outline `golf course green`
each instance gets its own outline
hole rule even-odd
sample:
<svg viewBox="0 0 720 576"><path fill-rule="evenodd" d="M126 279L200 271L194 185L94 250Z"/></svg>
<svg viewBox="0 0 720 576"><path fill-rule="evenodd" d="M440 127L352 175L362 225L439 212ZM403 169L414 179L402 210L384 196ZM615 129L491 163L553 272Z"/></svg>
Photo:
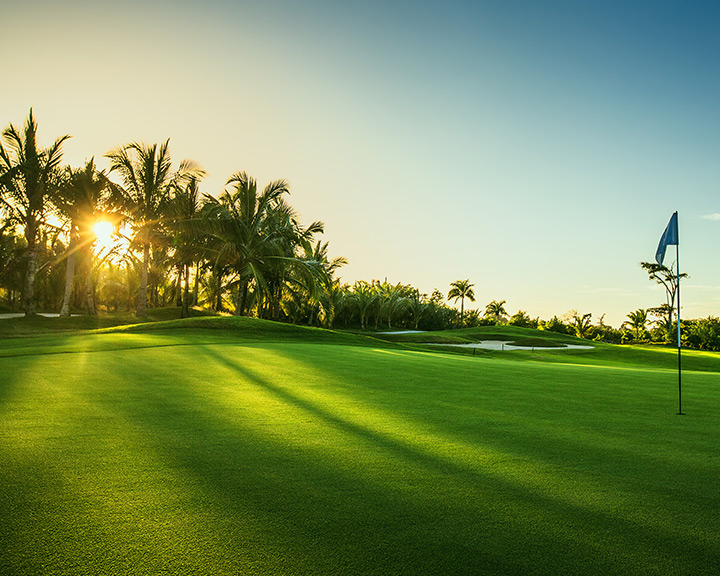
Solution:
<svg viewBox="0 0 720 576"><path fill-rule="evenodd" d="M593 350L470 351L423 345L429 340L481 340L481 329L422 335L371 336L299 327L246 318L193 318L185 320L54 333L19 329L0 340L0 575L188 574L231 575L587 575L717 575L720 550L720 354L685 351L683 382L683 416L677 415L676 350L660 347L622 347L593 342ZM487 326L507 341L529 338L570 342L573 338L529 330Z"/></svg>

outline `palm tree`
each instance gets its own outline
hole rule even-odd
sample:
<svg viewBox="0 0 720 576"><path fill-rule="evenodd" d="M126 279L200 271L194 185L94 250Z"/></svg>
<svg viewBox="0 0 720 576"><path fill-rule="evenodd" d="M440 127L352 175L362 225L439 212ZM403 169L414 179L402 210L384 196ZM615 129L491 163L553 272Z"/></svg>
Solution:
<svg viewBox="0 0 720 576"><path fill-rule="evenodd" d="M244 172L237 172L226 182L233 187L232 191L226 191L218 198L205 195L206 202L202 213L209 226L209 232L214 239L213 248L216 258L216 266L229 266L237 273L236 315L244 315L248 301L248 291L251 281L255 282L258 292L267 290L266 272L268 262L272 260L286 260L291 258L282 254L281 240L284 232L270 225L271 213L278 205L283 195L289 192L287 182L283 180L277 180L270 183L258 194L256 181Z"/></svg>
<svg viewBox="0 0 720 576"><path fill-rule="evenodd" d="M66 275L64 296L60 316L70 316L70 303L74 278L76 253L81 255L85 277L85 298L87 313L96 314L92 276L92 248L96 238L92 228L100 218L107 215L104 209L108 207L107 202L115 188L103 172L96 169L93 158L81 169L74 169L67 167L63 180L53 201L54 205L69 222L69 244L66 253Z"/></svg>
<svg viewBox="0 0 720 576"><path fill-rule="evenodd" d="M460 298L461 302L460 323L462 326L464 311L464 299L466 298L473 303L475 300L474 289L473 291L474 284L470 284L469 279L464 280L457 280L449 285L451 288L447 296L448 300L456 301Z"/></svg>
<svg viewBox="0 0 720 576"><path fill-rule="evenodd" d="M379 296L374 286L365 281L356 281L353 286L352 293L352 298L358 309L360 317L361 329L365 330L367 326L367 321L368 313L376 303Z"/></svg>
<svg viewBox="0 0 720 576"><path fill-rule="evenodd" d="M485 316L493 319L496 323L500 323L504 321L507 317L508 313L504 307L506 300L500 301L494 300L486 305L485 310Z"/></svg>
<svg viewBox="0 0 720 576"><path fill-rule="evenodd" d="M178 268L178 287L181 291L181 318L189 317L189 294L190 268L196 264L196 273L195 284L197 288L198 263L205 256L206 250L201 214L202 205L200 200L199 181L197 177L192 177L184 188L176 190L169 204L169 215L171 219L171 230L173 235L174 259Z"/></svg>
<svg viewBox="0 0 720 576"><path fill-rule="evenodd" d="M26 251L27 264L23 298L23 303L26 316L35 315L35 281L38 268L37 263L38 236L48 196L54 193L54 179L62 157L62 144L70 135L59 137L50 148L38 148L37 139L37 125L31 109L23 130L19 130L11 124L3 131L2 136L7 148L0 143L0 202L13 220L23 226L27 244Z"/></svg>
<svg viewBox="0 0 720 576"><path fill-rule="evenodd" d="M646 310L642 309L635 310L627 315L628 319L624 324L629 326L633 331L635 335L635 340L639 341L644 333L648 322L648 314Z"/></svg>
<svg viewBox="0 0 720 576"><path fill-rule="evenodd" d="M334 277L336 270L348 263L345 257L328 258L328 242L318 241L313 245L308 242L303 242L303 252L300 257L306 268L311 271L311 275L303 274L300 279L291 281L291 290L300 284L304 289L305 297L310 306L309 323L313 323L315 312L322 309L324 301L334 301L345 295L345 290L340 288Z"/></svg>
<svg viewBox="0 0 720 576"><path fill-rule="evenodd" d="M423 294L421 295L417 289L413 289L412 293L410 297L408 306L414 322L414 329L417 330L419 326L420 321L428 306L427 301L427 295Z"/></svg>
<svg viewBox="0 0 720 576"><path fill-rule="evenodd" d="M324 288L323 292L319 299L319 319L321 323L325 328L332 329L335 319L343 310L347 301L346 296L347 292L344 286L341 286L338 280L332 280L330 284Z"/></svg>
<svg viewBox="0 0 720 576"><path fill-rule="evenodd" d="M666 332L666 337L668 341L673 340L673 315L675 308L676 296L679 285L679 280L689 277L687 273L682 273L678 276L672 269L672 264L669 268L654 262L641 262L640 265L648 274L650 279L663 286L666 294L666 303L658 307L648 310L652 313L660 315L664 314L664 320L661 324L664 328Z"/></svg>
<svg viewBox="0 0 720 576"><path fill-rule="evenodd" d="M588 335L591 327L591 320L592 314L588 313L581 315L575 311L571 311L570 325L574 330L577 337L584 338Z"/></svg>
<svg viewBox="0 0 720 576"><path fill-rule="evenodd" d="M14 228L6 221L0 229L0 285L5 291L6 303L11 309L15 308L16 299L18 295L22 294L23 288L23 274L22 257L24 252L25 244L24 239L14 231Z"/></svg>
<svg viewBox="0 0 720 576"><path fill-rule="evenodd" d="M409 298L412 288L401 284L391 285L386 281L379 285L380 303L380 314L384 313L386 316L388 329L392 329L392 321L396 314L403 310L409 303Z"/></svg>
<svg viewBox="0 0 720 576"><path fill-rule="evenodd" d="M143 254L140 283L138 294L136 317L143 318L147 317L148 272L150 261L150 247L159 240L160 227L167 217L165 213L167 202L173 190L183 187L193 177L198 178L205 174L194 162L187 160L182 161L177 171L173 172L168 139L162 145L133 142L112 150L106 156L111 162L110 171L118 173L122 181L122 186L119 190L123 206L128 213L133 224L135 233L134 241L142 248Z"/></svg>
<svg viewBox="0 0 720 576"><path fill-rule="evenodd" d="M334 271L347 262L344 257L329 259L327 242L318 241L313 245L315 235L324 231L324 224L318 220L306 227L300 226L298 213L281 197L269 211L265 226L265 231L276 236L275 246L278 255L267 259L267 288L264 292L263 316L278 320L284 293L296 300L300 297L312 305L311 319L314 314L321 292L331 289Z"/></svg>

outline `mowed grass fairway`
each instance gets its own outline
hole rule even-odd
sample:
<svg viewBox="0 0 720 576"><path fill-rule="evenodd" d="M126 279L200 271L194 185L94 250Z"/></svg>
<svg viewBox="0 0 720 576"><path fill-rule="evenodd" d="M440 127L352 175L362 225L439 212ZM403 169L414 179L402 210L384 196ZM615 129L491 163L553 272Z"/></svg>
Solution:
<svg viewBox="0 0 720 576"><path fill-rule="evenodd" d="M0 340L0 574L328 574L717 574L720 556L720 358L714 354L686 352L684 416L676 416L677 386L671 351L600 346L595 351L499 352L475 356L427 351L414 344L385 343L349 334L334 334L243 319L208 319L137 328Z"/></svg>

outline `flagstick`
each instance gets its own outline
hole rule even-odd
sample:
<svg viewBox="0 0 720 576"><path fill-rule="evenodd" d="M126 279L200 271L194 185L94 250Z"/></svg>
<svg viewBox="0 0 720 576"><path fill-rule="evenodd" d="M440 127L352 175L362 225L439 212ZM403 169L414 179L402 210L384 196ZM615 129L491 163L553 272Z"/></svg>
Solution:
<svg viewBox="0 0 720 576"><path fill-rule="evenodd" d="M680 308L680 277L679 254L679 238L676 246L677 282L677 318L678 328L677 332L678 346L678 403L679 401L678 415L683 415L682 408L682 396L681 373L681 331Z"/></svg>

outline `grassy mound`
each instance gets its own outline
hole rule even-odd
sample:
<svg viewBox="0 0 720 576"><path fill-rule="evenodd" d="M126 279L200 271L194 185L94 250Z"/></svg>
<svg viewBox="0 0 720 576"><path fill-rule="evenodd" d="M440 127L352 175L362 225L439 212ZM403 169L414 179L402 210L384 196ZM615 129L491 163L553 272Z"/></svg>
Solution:
<svg viewBox="0 0 720 576"><path fill-rule="evenodd" d="M104 312L97 315L75 315L65 318L40 316L0 319L0 338L54 333L75 332L83 330L95 330L117 326L135 324L140 321L130 312ZM167 321L180 318L181 310L175 306L166 308L149 309L147 322ZM198 308L190 308L190 317L218 316L216 312Z"/></svg>
<svg viewBox="0 0 720 576"><path fill-rule="evenodd" d="M213 316L118 325L91 331L77 331L67 334L68 330L57 330L62 333L45 332L42 328L46 321L63 323L66 319L44 317L42 321L30 320L35 329L22 337L5 338L0 353L0 357L83 352L106 350L120 350L175 346L193 346L201 344L222 344L284 342L322 343L339 345L399 347L393 344L380 341L368 336L244 317Z"/></svg>

